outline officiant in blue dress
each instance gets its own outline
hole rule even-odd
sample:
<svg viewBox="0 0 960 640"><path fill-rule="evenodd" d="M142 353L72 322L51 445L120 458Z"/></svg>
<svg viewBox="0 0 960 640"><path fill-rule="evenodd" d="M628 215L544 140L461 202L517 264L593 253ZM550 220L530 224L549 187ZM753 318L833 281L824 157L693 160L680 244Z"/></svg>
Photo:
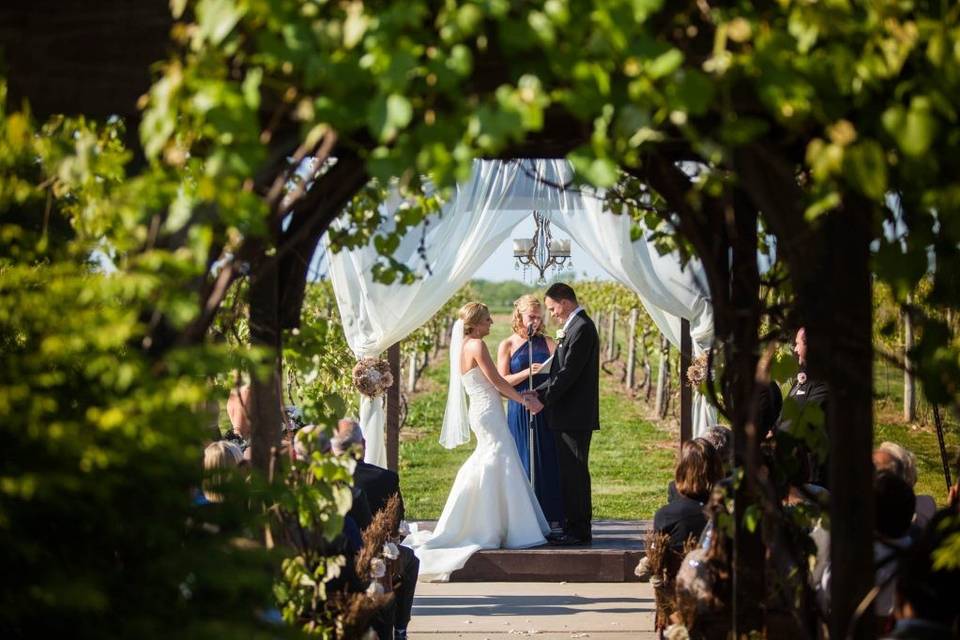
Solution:
<svg viewBox="0 0 960 640"><path fill-rule="evenodd" d="M530 353L532 348L533 362L533 387L547 380L547 375L538 373L542 364L553 354L556 344L552 339L543 335L543 316L541 303L534 295L524 295L515 302L512 320L513 333L500 344L498 350L498 371L519 392L529 389ZM535 492L547 520L554 526L562 525L564 517L554 434L547 428L545 412L534 415L534 448ZM529 413L522 404L509 400L508 405L507 420L526 474L529 478ZM532 341L527 338L528 329L532 324L534 331Z"/></svg>

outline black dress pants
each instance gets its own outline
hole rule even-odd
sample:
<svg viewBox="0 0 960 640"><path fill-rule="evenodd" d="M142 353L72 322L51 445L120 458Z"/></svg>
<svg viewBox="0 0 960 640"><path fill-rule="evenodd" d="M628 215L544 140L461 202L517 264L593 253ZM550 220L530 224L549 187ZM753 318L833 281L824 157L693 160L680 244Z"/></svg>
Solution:
<svg viewBox="0 0 960 640"><path fill-rule="evenodd" d="M591 482L589 470L589 449L593 432L589 431L555 431L561 489L566 517L564 527L564 533L583 539L590 539L592 514Z"/></svg>

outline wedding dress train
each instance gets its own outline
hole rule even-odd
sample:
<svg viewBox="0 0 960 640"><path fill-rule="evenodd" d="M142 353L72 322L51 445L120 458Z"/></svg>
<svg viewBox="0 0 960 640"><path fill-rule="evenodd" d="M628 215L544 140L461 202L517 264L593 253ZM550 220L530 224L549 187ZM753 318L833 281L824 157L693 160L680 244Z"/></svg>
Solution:
<svg viewBox="0 0 960 640"><path fill-rule="evenodd" d="M462 375L463 386L469 398L469 425L477 439L476 449L459 470L434 531L415 531L402 543L413 548L420 561L420 579L428 581L448 581L451 573L463 567L471 555L478 550L504 548L518 549L544 545L549 527L522 467L514 440L510 434L500 394L477 366Z"/></svg>

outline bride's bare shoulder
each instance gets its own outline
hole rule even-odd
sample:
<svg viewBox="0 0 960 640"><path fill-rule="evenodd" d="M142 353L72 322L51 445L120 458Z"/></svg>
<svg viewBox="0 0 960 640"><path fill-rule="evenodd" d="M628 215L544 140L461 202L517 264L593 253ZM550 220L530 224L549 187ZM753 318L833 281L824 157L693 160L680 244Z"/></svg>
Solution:
<svg viewBox="0 0 960 640"><path fill-rule="evenodd" d="M478 338L468 338L463 342L462 352L470 354L478 354L485 345L484 341Z"/></svg>

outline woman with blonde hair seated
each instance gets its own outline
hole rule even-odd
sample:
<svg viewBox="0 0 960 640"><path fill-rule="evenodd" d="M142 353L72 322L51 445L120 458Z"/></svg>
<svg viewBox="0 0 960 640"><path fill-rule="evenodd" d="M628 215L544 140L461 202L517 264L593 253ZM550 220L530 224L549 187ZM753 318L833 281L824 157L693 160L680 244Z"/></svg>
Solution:
<svg viewBox="0 0 960 640"><path fill-rule="evenodd" d="M204 465L203 496L209 503L218 503L223 501L223 495L216 489L223 486L230 479L231 470L236 470L240 465L243 459L243 454L239 446L230 441L222 440L209 444L204 451Z"/></svg>
<svg viewBox="0 0 960 640"><path fill-rule="evenodd" d="M557 349L554 340L544 335L544 322L541 301L528 293L515 301L511 325L514 332L500 343L498 350L497 369L506 381L521 393L529 389L529 378L532 373L534 387L545 381L548 374L539 374L540 367ZM534 449L535 491L541 507L552 528L562 525L564 516L555 438L546 423L545 412L533 416L534 436ZM530 470L529 437L530 412L520 403L509 399L507 410L508 425L516 445L524 471L529 478Z"/></svg>

